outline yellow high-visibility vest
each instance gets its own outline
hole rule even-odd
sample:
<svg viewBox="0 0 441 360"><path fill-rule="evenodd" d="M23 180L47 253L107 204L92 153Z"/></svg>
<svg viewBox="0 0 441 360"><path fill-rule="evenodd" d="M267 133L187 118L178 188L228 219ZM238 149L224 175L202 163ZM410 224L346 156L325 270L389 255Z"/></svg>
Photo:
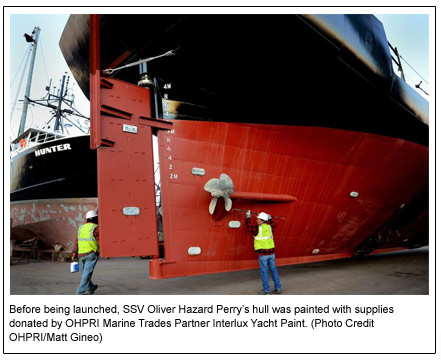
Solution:
<svg viewBox="0 0 441 360"><path fill-rule="evenodd" d="M270 249L275 247L271 225L265 223L258 226L258 233L254 238L254 248L255 250L264 249Z"/></svg>
<svg viewBox="0 0 441 360"><path fill-rule="evenodd" d="M93 231L97 226L97 224L91 223L86 223L79 227L77 236L78 242L78 253L81 254L88 253L92 251L98 253L99 248L98 243L93 235Z"/></svg>

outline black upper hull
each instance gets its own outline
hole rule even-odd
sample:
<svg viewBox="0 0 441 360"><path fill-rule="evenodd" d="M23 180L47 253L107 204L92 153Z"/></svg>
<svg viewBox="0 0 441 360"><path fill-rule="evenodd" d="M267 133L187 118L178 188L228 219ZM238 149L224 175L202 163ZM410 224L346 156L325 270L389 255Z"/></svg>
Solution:
<svg viewBox="0 0 441 360"><path fill-rule="evenodd" d="M232 122L325 127L366 132L404 139L428 146L427 102L394 74L387 39L381 23L371 15L324 15L308 16L286 15L205 15L101 15L101 69L106 69L123 54L130 54L120 65L176 49L176 55L162 58L149 63L148 70L151 76L173 84L167 91L169 99L200 105L196 113L182 105L177 118ZM87 97L89 94L89 15L71 15L60 41L61 50L72 72ZM139 79L138 66L114 72L111 76L135 84ZM159 86L159 96L165 87ZM168 118L159 112L159 117Z"/></svg>
<svg viewBox="0 0 441 360"><path fill-rule="evenodd" d="M11 159L10 188L10 202L24 200L70 198L97 197L97 162L96 151L89 148L90 136L79 136L77 137L68 137L48 142L23 151Z"/></svg>

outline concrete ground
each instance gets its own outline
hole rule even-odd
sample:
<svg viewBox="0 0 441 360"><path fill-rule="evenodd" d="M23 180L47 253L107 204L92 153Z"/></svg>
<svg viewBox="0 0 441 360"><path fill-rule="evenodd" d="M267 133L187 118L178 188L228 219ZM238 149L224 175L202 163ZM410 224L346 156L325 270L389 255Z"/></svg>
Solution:
<svg viewBox="0 0 441 360"><path fill-rule="evenodd" d="M284 295L407 295L414 294L423 295L429 293L429 248L401 251L356 258L278 267ZM148 261L137 258L114 258L112 259L100 259L93 275L93 281L99 285L96 295L171 295L175 294L198 295L255 295L261 287L259 269L225 273L157 280L148 280ZM80 273L70 273L68 262L31 261L18 263L13 262L10 268L10 283L11 295L54 295L73 294L80 281Z"/></svg>

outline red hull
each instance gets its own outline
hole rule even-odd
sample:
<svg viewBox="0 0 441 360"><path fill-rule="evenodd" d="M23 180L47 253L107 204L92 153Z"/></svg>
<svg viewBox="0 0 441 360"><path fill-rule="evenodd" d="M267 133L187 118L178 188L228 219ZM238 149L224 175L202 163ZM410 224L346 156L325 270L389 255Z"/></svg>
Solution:
<svg viewBox="0 0 441 360"><path fill-rule="evenodd" d="M214 34L221 39L208 51L192 40L195 18L171 35L170 46L178 39L186 48L176 70L166 61L156 69L179 79L174 83L158 84L143 82L148 88L142 88L100 73L114 55L114 47L100 44L100 16L91 14L90 25L90 55L90 78L83 85L91 91L91 146L98 149L98 190L101 248L101 256L151 256L150 278L161 278L238 270L259 267L253 248L253 238L244 225L244 210L264 211L274 216L278 224L275 234L277 261L279 265L325 260L428 244L428 122L424 114L425 105L417 101L406 101L409 88L403 84L396 89L390 84L402 84L391 72L385 34L372 26L373 17L347 17L349 26L336 33L327 31L327 43L299 17L301 33L288 28L286 34L301 35L296 37L302 56L285 58L285 64L266 56L259 64L252 54L261 44L258 36L256 46L251 45L249 56L234 62L224 60L225 49L217 46L224 41L223 27L211 26L209 19L203 19ZM158 135L161 180L163 243L159 241L156 213L152 134ZM173 94L173 89L189 82L197 84L217 95L215 100L204 96L194 105L187 103L187 88ZM214 208L209 184L222 183L221 174L227 174L234 184L224 181L230 197L224 206L222 198ZM242 49L244 42L238 36L250 29L240 20L225 39ZM257 76L258 64L264 65L271 75L268 85ZM346 47L334 47L335 34L350 40ZM375 33L376 47L371 40L362 45L358 40L363 32L369 40ZM340 24L346 17L325 17L333 24ZM262 28L252 18L248 18L255 30ZM112 33L112 27L104 27L107 35ZM321 58L315 67L316 53ZM232 210L226 212L231 198ZM307 89L292 84L309 85ZM371 69L382 69L381 75ZM276 48L284 48L284 40ZM325 53L329 61L321 61ZM359 45L352 49L352 40Z"/></svg>
<svg viewBox="0 0 441 360"><path fill-rule="evenodd" d="M101 256L153 256L150 266L150 278L159 278L238 270L259 267L253 248L253 238L244 225L244 210L264 211L278 218L275 235L277 262L282 265L349 257L355 254L386 251L399 248L427 245L428 214L427 205L428 173L428 147L410 141L363 132L317 127L233 123L179 120L168 122L150 118L149 90L108 78L101 89L101 131L92 135L101 145L98 149L98 188L101 248ZM219 178L222 173L229 174L234 184L232 211L227 212L221 198L212 214L208 213L211 196L203 187L210 178ZM151 132L158 132L163 222L163 258L158 241ZM125 213L126 208L139 210L137 214ZM197 248L199 255L189 255L191 248ZM230 221L237 221L231 228Z"/></svg>
<svg viewBox="0 0 441 360"><path fill-rule="evenodd" d="M408 141L365 133L313 127L213 123L189 121L174 121L172 132L159 134L165 249L165 261L153 261L152 277L165 277L245 269L258 267L251 234L246 229L242 211L225 211L222 200L213 215L209 214L208 207L211 197L203 188L206 181L225 173L232 177L235 191L291 195L297 198L296 202L268 202L233 199L233 208L265 212L284 218L277 221L277 229L275 233L277 261L281 265L349 257L355 254L357 247L370 237L396 213L403 204L408 205L415 194L424 192L428 185L428 148ZM407 223L406 228L395 230L377 249L389 250L398 247L409 246L409 238L416 235ZM418 221L418 234L428 228L427 212L423 211ZM195 256L187 255L189 247L199 247L202 254ZM191 171L193 167L205 169L205 176L193 175ZM229 228L229 222L235 220L241 223L240 228ZM354 190L360 194L356 199L349 196Z"/></svg>

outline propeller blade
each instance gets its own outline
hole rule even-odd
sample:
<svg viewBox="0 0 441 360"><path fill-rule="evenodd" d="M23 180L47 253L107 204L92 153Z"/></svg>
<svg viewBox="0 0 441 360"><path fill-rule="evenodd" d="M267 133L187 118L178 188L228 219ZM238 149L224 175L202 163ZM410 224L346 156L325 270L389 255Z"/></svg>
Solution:
<svg viewBox="0 0 441 360"><path fill-rule="evenodd" d="M225 207L226 211L230 211L232 207L232 200L228 197L224 197L225 203Z"/></svg>
<svg viewBox="0 0 441 360"><path fill-rule="evenodd" d="M219 185L222 189L230 193L230 195L233 191L233 182L231 178L226 174L222 173L220 176Z"/></svg>
<svg viewBox="0 0 441 360"><path fill-rule="evenodd" d="M214 212L218 198L214 197L213 197L210 203L209 208L209 213L212 215Z"/></svg>
<svg viewBox="0 0 441 360"><path fill-rule="evenodd" d="M211 192L215 190L219 187L219 179L213 178L209 180L208 180L204 186L204 188L207 192Z"/></svg>

